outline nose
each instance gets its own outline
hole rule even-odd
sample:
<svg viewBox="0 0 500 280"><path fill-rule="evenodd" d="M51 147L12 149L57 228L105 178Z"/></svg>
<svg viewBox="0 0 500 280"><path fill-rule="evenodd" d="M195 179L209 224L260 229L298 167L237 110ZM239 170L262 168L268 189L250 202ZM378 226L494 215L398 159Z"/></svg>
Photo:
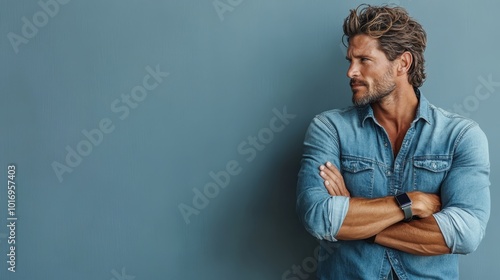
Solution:
<svg viewBox="0 0 500 280"><path fill-rule="evenodd" d="M356 77L360 75L358 67L355 62L350 62L350 65L347 71L347 77L349 77L351 79Z"/></svg>

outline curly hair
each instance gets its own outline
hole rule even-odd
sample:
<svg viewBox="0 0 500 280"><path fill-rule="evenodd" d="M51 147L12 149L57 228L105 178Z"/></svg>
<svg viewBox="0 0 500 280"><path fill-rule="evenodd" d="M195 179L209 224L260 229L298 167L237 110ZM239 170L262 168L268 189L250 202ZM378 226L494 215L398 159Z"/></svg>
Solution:
<svg viewBox="0 0 500 280"><path fill-rule="evenodd" d="M343 27L344 36L342 40L345 46L345 37L349 43L349 38L357 35L364 34L376 39L378 39L380 49L384 52L389 61L393 61L406 51L410 52L413 56L413 60L408 73L408 82L418 89L423 83L426 76L424 66L425 59L423 54L426 47L426 33L419 23L409 16L408 12L403 7L378 6L374 6L363 4L350 11L350 15L344 20Z"/></svg>

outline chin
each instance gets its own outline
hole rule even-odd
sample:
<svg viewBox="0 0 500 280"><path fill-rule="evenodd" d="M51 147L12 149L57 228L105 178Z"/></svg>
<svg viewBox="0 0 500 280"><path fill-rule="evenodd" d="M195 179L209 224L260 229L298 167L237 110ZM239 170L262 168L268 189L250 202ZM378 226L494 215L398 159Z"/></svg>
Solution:
<svg viewBox="0 0 500 280"><path fill-rule="evenodd" d="M353 91L352 103L356 106L360 106L361 107L366 105L370 103L366 101L367 97L366 92L361 92L359 91L355 92Z"/></svg>
<svg viewBox="0 0 500 280"><path fill-rule="evenodd" d="M365 91L358 89L352 89L353 97L353 99L357 100L362 99L366 96L366 91Z"/></svg>

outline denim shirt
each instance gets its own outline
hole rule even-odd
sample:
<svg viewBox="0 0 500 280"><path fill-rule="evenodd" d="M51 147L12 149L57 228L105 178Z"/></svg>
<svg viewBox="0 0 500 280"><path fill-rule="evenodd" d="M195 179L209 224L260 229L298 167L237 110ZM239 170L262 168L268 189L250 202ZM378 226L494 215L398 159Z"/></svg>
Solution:
<svg viewBox="0 0 500 280"><path fill-rule="evenodd" d="M303 157L298 177L297 196L297 212L307 231L322 243L317 274L319 279L386 279L392 267L400 279L458 279L458 254L468 254L476 249L483 237L490 213L489 170L490 170L487 137L475 122L431 105L418 90L419 102L416 116L406 134L399 152L395 158L387 132L376 120L371 106L331 110L317 115L312 121L305 136ZM328 161L335 165L341 172L346 186L352 197L377 198L413 191L440 194L443 209L434 216L452 254L434 256L418 256L362 240L344 241L335 238L345 218L349 205L349 197L329 195L319 174L319 166Z"/></svg>

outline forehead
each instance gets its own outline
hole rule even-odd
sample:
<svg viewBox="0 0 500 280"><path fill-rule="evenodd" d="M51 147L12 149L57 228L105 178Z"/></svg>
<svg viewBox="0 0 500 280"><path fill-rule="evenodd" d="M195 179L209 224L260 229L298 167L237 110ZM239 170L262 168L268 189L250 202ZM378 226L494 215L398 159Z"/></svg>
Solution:
<svg viewBox="0 0 500 280"><path fill-rule="evenodd" d="M347 57L370 56L381 56L379 55L385 56L383 52L380 49L378 40L371 37L367 35L362 34L349 38L349 43L347 53Z"/></svg>

